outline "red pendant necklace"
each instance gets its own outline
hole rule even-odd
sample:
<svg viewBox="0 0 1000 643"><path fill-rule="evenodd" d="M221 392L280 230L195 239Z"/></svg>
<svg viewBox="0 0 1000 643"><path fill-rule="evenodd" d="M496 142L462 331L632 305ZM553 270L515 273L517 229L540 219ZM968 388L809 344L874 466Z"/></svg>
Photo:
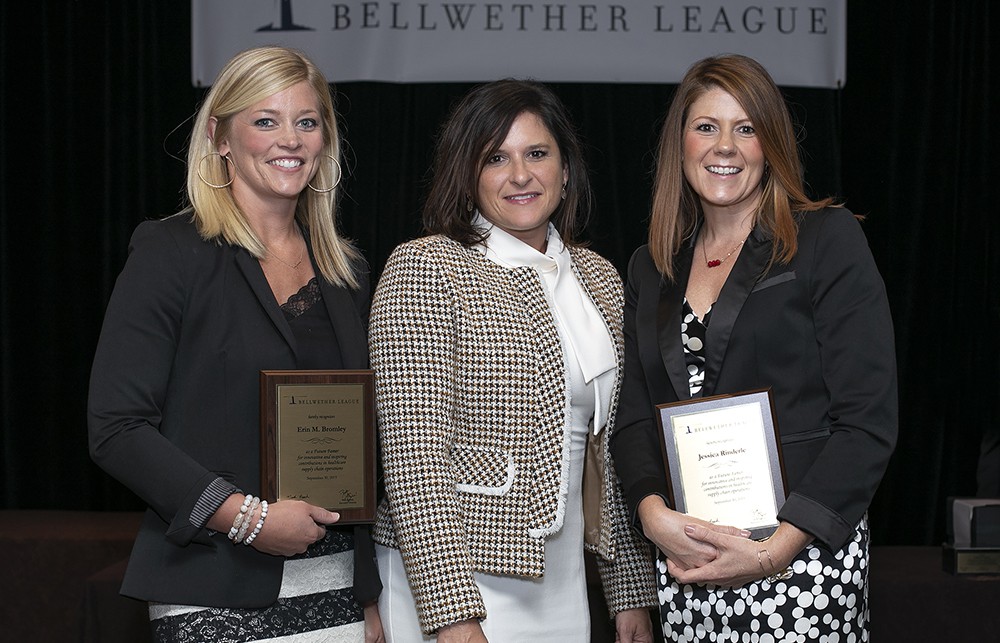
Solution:
<svg viewBox="0 0 1000 643"><path fill-rule="evenodd" d="M703 255L704 255L707 268L712 268L720 266L724 262L737 250L745 243L746 239L744 239L731 249L727 255L721 259L708 259L706 247L708 243L703 243Z"/></svg>

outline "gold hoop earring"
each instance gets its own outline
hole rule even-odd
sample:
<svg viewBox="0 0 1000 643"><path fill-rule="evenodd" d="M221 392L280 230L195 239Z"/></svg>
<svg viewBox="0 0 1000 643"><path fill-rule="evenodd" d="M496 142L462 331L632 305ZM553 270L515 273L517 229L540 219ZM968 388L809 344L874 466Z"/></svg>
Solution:
<svg viewBox="0 0 1000 643"><path fill-rule="evenodd" d="M205 179L200 170L201 166L206 159L212 156L219 156L224 162L224 169L227 163L233 163L227 154L225 157L217 152L212 152L203 156L200 160L196 169L197 176L203 183L212 188L217 189L223 189L230 186L233 183L234 177L230 177L228 182L223 184L214 184Z"/></svg>
<svg viewBox="0 0 1000 643"><path fill-rule="evenodd" d="M474 208L474 205L472 200L471 197L467 196L466 199L466 211L468 212L472 212Z"/></svg>
<svg viewBox="0 0 1000 643"><path fill-rule="evenodd" d="M562 187L561 194L561 200L565 200L567 196L566 185L565 183Z"/></svg>
<svg viewBox="0 0 1000 643"><path fill-rule="evenodd" d="M311 185L311 183L307 183L307 186L315 192L320 193L328 193L334 190L339 185L342 175L342 170L340 164L334 156L330 155L325 155L333 161L336 166L336 179L331 187L323 189L317 188Z"/></svg>

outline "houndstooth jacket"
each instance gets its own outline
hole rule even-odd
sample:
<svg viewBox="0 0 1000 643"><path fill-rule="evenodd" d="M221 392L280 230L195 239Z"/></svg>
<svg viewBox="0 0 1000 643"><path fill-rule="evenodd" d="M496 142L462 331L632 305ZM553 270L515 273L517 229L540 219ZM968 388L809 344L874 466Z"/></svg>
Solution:
<svg viewBox="0 0 1000 643"><path fill-rule="evenodd" d="M386 496L380 507L374 532L376 542L400 550L425 634L451 623L487 615L472 572L533 577L544 574L544 537L561 527L565 489L561 489L567 400L562 346L540 279L532 267L508 269L446 237L432 236L402 244L390 256L373 299L369 340L372 365L375 370ZM620 486L607 447L622 376L622 285L616 270L595 252L570 247L575 274L605 320L613 338L619 363L608 426L599 434L600 488L600 523L593 545L611 613L656 605L653 569L648 547L630 527Z"/></svg>

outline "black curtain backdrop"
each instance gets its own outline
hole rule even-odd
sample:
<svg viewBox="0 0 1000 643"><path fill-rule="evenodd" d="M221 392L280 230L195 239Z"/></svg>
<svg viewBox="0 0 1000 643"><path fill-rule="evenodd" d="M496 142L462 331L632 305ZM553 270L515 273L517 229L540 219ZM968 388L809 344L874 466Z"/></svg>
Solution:
<svg viewBox="0 0 1000 643"><path fill-rule="evenodd" d="M0 509L139 509L135 496L93 466L87 454L85 408L90 364L107 298L125 258L128 239L137 222L170 214L180 208L184 149L196 105L205 93L190 85L190 3L91 1L0 4L0 176L0 351ZM998 86L990 39L998 23L992 0L874 2L849 1L847 86L841 90L787 89L799 125L808 181L815 195L833 194L867 218L864 227L889 290L899 359L901 420L899 446L871 511L876 544L931 545L943 540L945 497L975 494L975 470L981 436L1000 422L998 209L992 193ZM393 246L419 233L418 216L434 134L449 105L470 85L351 83L336 87L342 129L350 148L341 228L364 249L376 277ZM568 104L585 139L600 211L588 234L593 246L623 270L633 249L644 241L654 147L659 124L674 88L668 85L558 84L554 88Z"/></svg>

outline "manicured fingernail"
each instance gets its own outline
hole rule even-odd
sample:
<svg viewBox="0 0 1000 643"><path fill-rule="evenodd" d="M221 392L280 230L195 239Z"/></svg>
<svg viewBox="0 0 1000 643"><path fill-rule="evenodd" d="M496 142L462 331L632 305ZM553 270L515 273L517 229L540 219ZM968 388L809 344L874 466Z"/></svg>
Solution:
<svg viewBox="0 0 1000 643"><path fill-rule="evenodd" d="M748 538L753 534L749 531L745 530L741 530L741 534L744 538Z"/></svg>
<svg viewBox="0 0 1000 643"><path fill-rule="evenodd" d="M693 525L686 525L684 529L685 533L689 535L693 535L695 532L695 526Z"/></svg>

